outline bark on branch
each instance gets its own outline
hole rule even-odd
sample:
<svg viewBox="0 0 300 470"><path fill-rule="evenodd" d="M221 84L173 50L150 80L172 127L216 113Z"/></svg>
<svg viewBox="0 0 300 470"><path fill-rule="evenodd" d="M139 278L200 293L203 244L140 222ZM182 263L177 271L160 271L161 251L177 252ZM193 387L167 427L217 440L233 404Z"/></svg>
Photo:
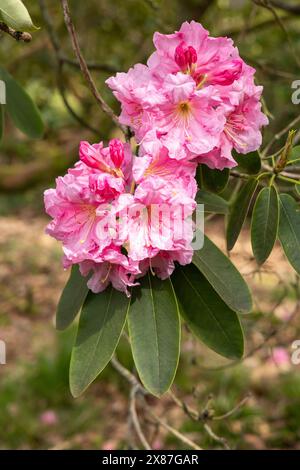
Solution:
<svg viewBox="0 0 300 470"><path fill-rule="evenodd" d="M121 125L117 117L112 110L104 100L97 88L92 77L86 62L82 54L79 42L74 24L72 20L67 0L61 0L63 11L65 23L72 42L73 49L80 65L81 70L86 82L94 97L100 107L124 133L126 135L127 131L126 128Z"/></svg>
<svg viewBox="0 0 300 470"><path fill-rule="evenodd" d="M14 39L17 41L30 42L32 39L32 37L30 33L26 32L17 31L10 27L5 23L4 22L0 22L0 30L9 35Z"/></svg>

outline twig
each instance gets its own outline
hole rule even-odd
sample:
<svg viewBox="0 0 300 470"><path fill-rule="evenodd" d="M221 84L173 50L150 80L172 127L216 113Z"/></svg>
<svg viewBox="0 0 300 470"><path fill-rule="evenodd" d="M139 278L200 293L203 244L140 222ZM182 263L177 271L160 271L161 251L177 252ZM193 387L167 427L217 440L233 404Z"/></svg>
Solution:
<svg viewBox="0 0 300 470"><path fill-rule="evenodd" d="M110 73L114 73L119 72L117 68L111 65L107 64L103 64L95 62L86 62L89 70L96 70ZM65 55L61 55L60 59L65 63L75 68L79 68L80 70L80 63L75 60L71 59Z"/></svg>
<svg viewBox="0 0 300 470"><path fill-rule="evenodd" d="M277 141L292 128L300 121L300 115L297 116L297 117L292 120L289 124L277 133L274 136L266 146L263 150L262 153L263 157L265 157L267 153L276 141Z"/></svg>
<svg viewBox="0 0 300 470"><path fill-rule="evenodd" d="M244 55L244 59L248 62L261 70L262 72L267 74L271 76L275 76L282 79L291 81L296 79L297 75L283 70L279 70L271 66L267 63L263 62L261 62L250 57L248 57Z"/></svg>
<svg viewBox="0 0 300 470"><path fill-rule="evenodd" d="M30 42L32 39L32 37L30 33L26 32L17 31L10 27L5 23L4 22L0 22L0 30L6 33L11 36L11 37L17 41Z"/></svg>
<svg viewBox="0 0 300 470"><path fill-rule="evenodd" d="M276 21L274 18L261 22L257 23L252 26L247 28L245 32L248 34L254 33L258 31L260 32L261 30L265 28L272 27ZM240 28L229 30L220 32L220 35L223 36L233 37L238 35L242 32ZM295 17L291 15L284 15L286 16L281 16L281 21L288 22L295 20Z"/></svg>
<svg viewBox="0 0 300 470"><path fill-rule="evenodd" d="M151 447L146 438L142 430L137 413L136 408L136 396L138 392L139 394L140 388L139 384L133 386L131 391L130 398L130 403L129 410L131 421L138 437L143 446L146 450L151 450Z"/></svg>
<svg viewBox="0 0 300 470"><path fill-rule="evenodd" d="M114 357L113 357L111 361L112 366L122 375L133 388L131 394L131 418L136 418L136 416L132 415L132 411L135 412L132 408L132 397L134 392L135 397L138 392L141 397L145 397L148 393L133 374L127 369ZM143 403L144 407L152 418L163 427L179 439L190 447L196 450L202 450L199 446L185 436L159 417L151 410L144 398ZM142 442L140 433L142 429L137 430L136 425L139 426L136 421L132 420L141 441ZM143 444L146 444L145 440Z"/></svg>
<svg viewBox="0 0 300 470"><path fill-rule="evenodd" d="M229 417L235 413L244 406L251 396L251 395L249 392L248 395L243 398L233 409L222 415L217 416L213 416L211 419L216 421L219 420L223 420Z"/></svg>
<svg viewBox="0 0 300 470"><path fill-rule="evenodd" d="M132 387L137 387L135 388L140 390L138 391L143 391L144 395L148 393L142 386L134 375L125 367L121 364L115 356L111 359L111 364L126 380Z"/></svg>
<svg viewBox="0 0 300 470"><path fill-rule="evenodd" d="M199 419L199 412L196 410L190 407L184 402L177 397L170 389L168 393L176 405L180 407L185 413L190 418L196 421L200 420Z"/></svg>
<svg viewBox="0 0 300 470"><path fill-rule="evenodd" d="M40 7L41 11L48 33L51 43L58 57L59 61L69 65L75 68L79 68L80 70L80 65L78 61L70 58L65 55L62 51L60 43L53 27L51 19L48 11L46 5L45 0L39 0ZM90 70L100 70L106 72L113 73L118 72L116 68L110 65L106 64L102 64L94 62L87 62L87 65Z"/></svg>
<svg viewBox="0 0 300 470"><path fill-rule="evenodd" d="M94 82L90 72L81 51L77 35L70 13L68 2L68 0L61 0L61 5L62 5L65 23L69 34L71 38L73 49L77 58L79 62L82 73L84 77L89 88L100 107L112 120L119 128L121 128L125 135L127 131L125 127L120 124L117 117L112 110L104 100L98 90Z"/></svg>
<svg viewBox="0 0 300 470"><path fill-rule="evenodd" d="M273 7L270 1L268 0L252 0L255 4L267 9L273 14L275 20L278 24L279 26L282 30L286 37L291 51L294 56L295 60L298 65L300 65L297 53L294 47L294 45L290 37L289 33L280 17L277 12Z"/></svg>
<svg viewBox="0 0 300 470"><path fill-rule="evenodd" d="M215 441L223 445L226 450L231 450L231 449L226 439L215 434L211 428L206 422L204 425L204 428L210 437Z"/></svg>
<svg viewBox="0 0 300 470"><path fill-rule="evenodd" d="M60 43L53 26L52 21L46 6L45 0L39 0L39 4L42 16L44 20L48 35L55 54L57 65L56 69L57 69L56 77L57 87L66 108L72 117L82 126L86 128L97 135L99 135L99 130L93 127L80 116L78 115L70 104L67 98L65 90L65 82L63 74L63 63L61 56L61 52Z"/></svg>
<svg viewBox="0 0 300 470"><path fill-rule="evenodd" d="M181 433L171 426L152 411L148 405L146 404L145 406L150 416L156 421L164 428L167 430L181 441L186 444L190 447L195 450L204 450L196 444Z"/></svg>
<svg viewBox="0 0 300 470"><path fill-rule="evenodd" d="M285 171L281 171L280 174L288 178L292 178L298 180L300 180L300 174L296 173L293 173ZM267 171L274 173L274 169L270 166L266 164L262 164L262 168Z"/></svg>
<svg viewBox="0 0 300 470"><path fill-rule="evenodd" d="M217 435L211 428L207 422L207 421L212 420L220 421L229 417L243 407L250 397L250 393L245 397L232 409L226 413L215 417L211 408L211 402L213 398L211 395L208 398L206 405L203 410L199 412L189 406L181 400L170 390L169 393L170 396L176 405L180 407L188 417L194 421L202 421L205 430L213 440L223 445L225 449L229 450L230 447L226 439Z"/></svg>
<svg viewBox="0 0 300 470"><path fill-rule="evenodd" d="M299 5L295 5L285 4L287 3L279 0L270 0L269 3L276 8L289 12L293 14L300 15L300 7Z"/></svg>

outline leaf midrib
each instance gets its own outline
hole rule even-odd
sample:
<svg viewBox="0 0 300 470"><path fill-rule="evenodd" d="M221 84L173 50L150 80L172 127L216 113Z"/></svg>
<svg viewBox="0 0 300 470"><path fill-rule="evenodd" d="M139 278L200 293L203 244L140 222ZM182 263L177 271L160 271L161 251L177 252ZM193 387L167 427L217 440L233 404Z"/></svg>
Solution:
<svg viewBox="0 0 300 470"><path fill-rule="evenodd" d="M159 388L161 388L161 380L160 361L159 359L160 355L160 350L158 338L158 330L157 319L155 313L155 306L153 293L152 288L151 280L149 272L148 273L148 278L150 290L151 303L152 307L152 311L154 320L155 338L156 351L157 365L157 374L158 378Z"/></svg>
<svg viewBox="0 0 300 470"><path fill-rule="evenodd" d="M197 257L201 260L199 261L204 264L204 265L215 279L217 279L222 286L225 291L230 291L231 295L232 294L234 293L232 291L228 289L228 287L222 279L223 278L218 277L218 275L214 273L215 272L211 270L209 266L202 257L201 259L197 253L195 255L196 259ZM222 298L222 296L221 294L219 294L221 298ZM203 273L206 278L208 277ZM224 296L224 293L223 295Z"/></svg>
<svg viewBox="0 0 300 470"><path fill-rule="evenodd" d="M293 225L291 222L288 211L286 211L285 207L282 201L281 199L281 205L282 207L287 220L293 236L296 242L296 245L298 245L300 251L300 240L298 240L297 236L294 230Z"/></svg>
<svg viewBox="0 0 300 470"><path fill-rule="evenodd" d="M268 191L267 209L267 213L266 222L264 226L263 235L263 242L264 248L266 248L267 236L267 229L269 224L270 212L269 213L270 208L271 190Z"/></svg>
<svg viewBox="0 0 300 470"><path fill-rule="evenodd" d="M242 199L240 195L244 193L241 192L239 196L233 203L233 210L229 219L227 233L228 231L228 239L231 243L227 244L233 248L240 234L245 221L248 210L249 210L250 204L257 186L257 181L253 180L249 186L245 188L246 197ZM242 201L239 212L237 212L237 207L236 203L239 199ZM239 229L238 233L233 231L233 227L237 225ZM233 215L237 215L236 216L235 220L239 222L234 224L233 223L234 218Z"/></svg>
<svg viewBox="0 0 300 470"><path fill-rule="evenodd" d="M91 366L93 364L100 341L101 338L102 340L103 332L103 325L105 324L108 314L110 307L113 289L111 285L110 290L110 295L107 307L105 313L102 323L102 327L100 333L97 338L97 340L93 349L92 360L89 361L89 364L84 374L84 378L83 383L85 383L88 376L90 372Z"/></svg>
<svg viewBox="0 0 300 470"><path fill-rule="evenodd" d="M185 278L200 299L203 304L204 304L215 320L216 322L219 326L221 331L225 337L229 344L230 344L230 338L226 331L218 319L205 301L200 295L198 291L193 285L186 275L182 269L181 271L182 273Z"/></svg>

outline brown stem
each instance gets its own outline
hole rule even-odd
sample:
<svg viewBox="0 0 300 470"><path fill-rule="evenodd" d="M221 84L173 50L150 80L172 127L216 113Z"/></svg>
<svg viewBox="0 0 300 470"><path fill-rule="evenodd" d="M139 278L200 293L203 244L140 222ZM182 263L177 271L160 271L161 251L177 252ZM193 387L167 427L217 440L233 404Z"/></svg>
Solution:
<svg viewBox="0 0 300 470"><path fill-rule="evenodd" d="M63 102L67 110L72 117L82 126L86 128L97 135L99 135L99 130L92 126L79 115L77 113L73 108L69 102L66 92L65 87L65 82L63 72L63 67L64 61L62 58L61 48L59 40L57 36L50 16L48 10L46 6L45 0L39 0L39 3L42 16L44 20L49 39L54 51L57 63L56 70L57 71L56 76L57 87L60 94Z"/></svg>
<svg viewBox="0 0 300 470"><path fill-rule="evenodd" d="M132 424L139 439L143 446L145 450L151 450L151 447L146 438L142 430L140 422L138 416L136 408L136 397L139 391L139 385L136 385L132 387L132 388L130 396L130 402L129 411Z"/></svg>
<svg viewBox="0 0 300 470"><path fill-rule="evenodd" d="M89 88L100 107L113 121L126 135L126 128L121 125L117 117L112 110L104 100L98 90L96 86L89 70L86 62L82 54L77 35L70 13L68 2L67 0L61 0L63 11L65 23L68 31L71 38L73 49L80 65L81 70L84 77Z"/></svg>
<svg viewBox="0 0 300 470"><path fill-rule="evenodd" d="M300 13L300 6L298 5L294 5L286 4L286 2L285 1L275 0L269 0L269 2L273 7L289 12L293 14L299 15Z"/></svg>
<svg viewBox="0 0 300 470"><path fill-rule="evenodd" d="M10 27L5 23L4 22L0 22L0 30L6 33L16 40L17 41L30 42L32 39L32 37L30 33L26 32L17 31Z"/></svg>

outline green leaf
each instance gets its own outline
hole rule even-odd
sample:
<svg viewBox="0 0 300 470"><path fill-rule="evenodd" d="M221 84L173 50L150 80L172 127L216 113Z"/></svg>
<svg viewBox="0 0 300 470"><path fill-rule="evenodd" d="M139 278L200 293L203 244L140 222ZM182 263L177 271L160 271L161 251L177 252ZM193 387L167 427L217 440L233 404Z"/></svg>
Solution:
<svg viewBox="0 0 300 470"><path fill-rule="evenodd" d="M75 344L72 351L70 367L70 384L71 392L75 398L84 391L106 366L112 357L121 335L125 323L129 305L129 301L125 294L120 292L109 286L104 292L97 294L89 293L83 306L79 322L77 335Z"/></svg>
<svg viewBox="0 0 300 470"><path fill-rule="evenodd" d="M217 213L222 214L226 214L228 211L229 205L227 201L221 197L213 193L208 192L204 190L199 190L197 194L196 199L197 203L202 204L204 204L204 211L207 212Z"/></svg>
<svg viewBox="0 0 300 470"><path fill-rule="evenodd" d="M253 253L258 264L263 264L270 254L274 246L277 236L279 220L279 202L276 188L274 186L270 187L266 187L261 190L257 198L253 211L251 229L251 238Z"/></svg>
<svg viewBox="0 0 300 470"><path fill-rule="evenodd" d="M219 170L211 169L205 165L201 165L200 167L202 186L200 183L200 188L204 187L206 189L214 193L219 193L224 190L228 182L229 178L229 169Z"/></svg>
<svg viewBox="0 0 300 470"><path fill-rule="evenodd" d="M238 153L234 151L233 156L235 160L238 164L238 171L239 169L249 174L255 175L258 174L261 168L261 160L259 155L257 151L249 153L244 155L242 154L238 154Z"/></svg>
<svg viewBox="0 0 300 470"><path fill-rule="evenodd" d="M204 235L204 243L203 248L194 252L193 263L201 272L226 304L233 310L242 313L249 313L252 309L252 298L248 286L239 272L226 255L208 238Z"/></svg>
<svg viewBox="0 0 300 470"><path fill-rule="evenodd" d="M26 92L13 78L7 71L0 66L0 78L6 83L6 108L17 128L18 128L27 135L32 138L41 138L44 131L44 126L39 112L36 106L30 97Z"/></svg>
<svg viewBox="0 0 300 470"><path fill-rule="evenodd" d="M295 190L298 196L300 196L300 185L299 184L295 184Z"/></svg>
<svg viewBox="0 0 300 470"><path fill-rule="evenodd" d="M87 286L87 278L82 276L77 265L73 265L70 276L65 286L60 298L57 309L56 318L56 328L59 330L63 330L69 326L73 321L77 315L81 308L84 302L89 290Z"/></svg>
<svg viewBox="0 0 300 470"><path fill-rule="evenodd" d="M3 105L0 104L0 143L1 141L3 136L4 126L4 112Z"/></svg>
<svg viewBox="0 0 300 470"><path fill-rule="evenodd" d="M289 194L282 194L280 197L280 211L279 234L279 239L280 241L286 256L290 263L299 275L300 273L300 216L299 207L295 200Z"/></svg>
<svg viewBox="0 0 300 470"><path fill-rule="evenodd" d="M255 192L258 183L256 179L250 178L244 186L239 192L236 198L230 208L227 229L226 237L227 241L227 249L231 250L234 246L241 231L242 227L247 215L251 201Z"/></svg>
<svg viewBox="0 0 300 470"><path fill-rule="evenodd" d="M192 265L182 266L177 267L172 277L172 280L181 309L181 313L193 333L210 348L221 355L231 359L238 359L242 357L244 348L243 334L239 319L236 313L225 304L202 274Z"/></svg>
<svg viewBox="0 0 300 470"><path fill-rule="evenodd" d="M14 29L18 31L26 31L31 30L36 28L33 24L31 18L27 9L21 0L0 0L0 13L4 22L9 26Z"/></svg>
<svg viewBox="0 0 300 470"><path fill-rule="evenodd" d="M133 289L132 298L128 318L129 332L134 361L141 380L147 390L149 390L153 395L160 396L168 390L174 379L178 363L180 348L180 325L179 312L176 297L170 280L161 281L149 273L140 280L141 286Z"/></svg>

